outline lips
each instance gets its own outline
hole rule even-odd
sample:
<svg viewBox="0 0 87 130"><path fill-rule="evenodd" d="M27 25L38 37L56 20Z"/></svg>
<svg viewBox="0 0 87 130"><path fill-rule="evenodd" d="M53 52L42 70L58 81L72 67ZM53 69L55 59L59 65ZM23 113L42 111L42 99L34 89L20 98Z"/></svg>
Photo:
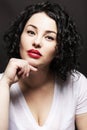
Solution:
<svg viewBox="0 0 87 130"><path fill-rule="evenodd" d="M38 59L43 55L37 50L32 49L27 51L28 55L32 58Z"/></svg>

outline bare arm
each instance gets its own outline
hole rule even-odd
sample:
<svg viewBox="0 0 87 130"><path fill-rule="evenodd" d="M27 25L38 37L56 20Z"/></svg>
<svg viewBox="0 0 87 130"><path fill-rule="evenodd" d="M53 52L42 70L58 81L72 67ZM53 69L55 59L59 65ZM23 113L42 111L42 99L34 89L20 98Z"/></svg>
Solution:
<svg viewBox="0 0 87 130"><path fill-rule="evenodd" d="M9 109L9 86L3 81L5 80L1 80L0 83L0 130L8 130L8 115L9 111L8 113Z"/></svg>
<svg viewBox="0 0 87 130"><path fill-rule="evenodd" d="M87 113L85 113L83 114L77 115L76 118L76 122L77 130L87 130Z"/></svg>
<svg viewBox="0 0 87 130"><path fill-rule="evenodd" d="M37 69L29 65L30 64L26 61L21 59L14 59L14 58L10 60L4 73L1 79L0 80L0 130L8 130L8 126L9 120L8 121L9 117L9 108L10 96L10 92L9 90L11 89L9 89L11 85L19 80L19 78L22 78L20 77L24 78L28 76L29 76L29 74L30 70L35 71L37 71Z"/></svg>

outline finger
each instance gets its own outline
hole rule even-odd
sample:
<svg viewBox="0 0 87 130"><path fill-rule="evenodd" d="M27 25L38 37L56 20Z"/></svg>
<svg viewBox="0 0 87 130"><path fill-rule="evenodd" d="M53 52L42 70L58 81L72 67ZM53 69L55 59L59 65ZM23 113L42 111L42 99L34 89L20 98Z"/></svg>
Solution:
<svg viewBox="0 0 87 130"><path fill-rule="evenodd" d="M23 70L22 78L28 77L30 72L30 66L28 65L24 67Z"/></svg>
<svg viewBox="0 0 87 130"><path fill-rule="evenodd" d="M18 68L17 75L20 76L22 75L24 70L21 68L19 70Z"/></svg>
<svg viewBox="0 0 87 130"><path fill-rule="evenodd" d="M28 77L30 72L30 68L29 64L25 64L20 68L18 70L18 75L17 73L18 76L23 78Z"/></svg>
<svg viewBox="0 0 87 130"><path fill-rule="evenodd" d="M30 69L33 71L37 71L39 69L30 65Z"/></svg>

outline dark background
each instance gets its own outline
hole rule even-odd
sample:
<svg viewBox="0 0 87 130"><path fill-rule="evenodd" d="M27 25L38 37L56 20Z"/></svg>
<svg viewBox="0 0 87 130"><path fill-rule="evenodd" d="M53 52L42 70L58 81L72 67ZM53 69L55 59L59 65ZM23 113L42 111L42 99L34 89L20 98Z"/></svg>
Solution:
<svg viewBox="0 0 87 130"><path fill-rule="evenodd" d="M4 47L3 36L3 34L7 29L11 23L12 19L13 21L14 19L19 13L21 11L26 7L26 5L38 2L40 2L43 0L6 0L8 1L4 0L0 0L0 72L3 72L7 64L7 60L8 58L6 54L6 51ZM49 0L47 1L51 1L60 3L73 18L76 23L81 34L83 38L84 44L84 49L82 54L79 59L81 66L80 64L80 68L79 71L82 72L87 78L87 23L86 25L87 21L87 14L86 16L87 8L87 1L85 0Z"/></svg>

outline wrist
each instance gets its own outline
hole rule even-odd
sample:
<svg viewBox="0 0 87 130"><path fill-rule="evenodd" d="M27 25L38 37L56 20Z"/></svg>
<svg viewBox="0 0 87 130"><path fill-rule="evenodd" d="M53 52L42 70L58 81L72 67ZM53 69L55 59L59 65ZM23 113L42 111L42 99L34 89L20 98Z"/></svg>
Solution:
<svg viewBox="0 0 87 130"><path fill-rule="evenodd" d="M8 80L9 79L4 76L2 76L2 78L0 80L0 86L5 86L10 87L11 85L10 81Z"/></svg>

